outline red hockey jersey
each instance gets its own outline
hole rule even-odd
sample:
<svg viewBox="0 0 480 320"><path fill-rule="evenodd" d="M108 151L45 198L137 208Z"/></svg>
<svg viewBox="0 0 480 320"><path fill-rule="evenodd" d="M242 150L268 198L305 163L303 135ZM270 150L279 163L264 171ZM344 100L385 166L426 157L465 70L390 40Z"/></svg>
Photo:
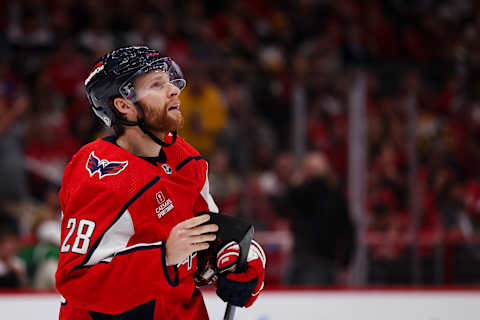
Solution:
<svg viewBox="0 0 480 320"><path fill-rule="evenodd" d="M97 140L83 147L72 159L64 173L60 197L63 214L62 221L60 258L56 278L57 289L65 299L60 311L60 319L208 319L201 293L195 286L193 278L196 268L195 253L178 266L165 266L165 241L174 226L202 211L219 212L209 192L206 162L196 150L179 137L171 147L163 147L155 164L132 154L116 145L114 137Z"/></svg>

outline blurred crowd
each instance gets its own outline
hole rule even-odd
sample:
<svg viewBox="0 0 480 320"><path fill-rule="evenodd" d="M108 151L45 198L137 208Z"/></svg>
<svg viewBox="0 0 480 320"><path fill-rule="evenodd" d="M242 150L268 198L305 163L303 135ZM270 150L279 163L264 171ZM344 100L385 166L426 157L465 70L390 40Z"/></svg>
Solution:
<svg viewBox="0 0 480 320"><path fill-rule="evenodd" d="M0 0L0 195L0 287L53 288L53 274L58 256L60 208L57 195L64 167L79 146L109 133L92 114L82 85L95 59L114 48L127 45L148 45L175 59L184 71L188 86L180 95L186 125L179 133L209 159L211 191L221 211L254 222L256 230L292 234L293 246L266 245L272 271L267 273L267 284L346 285L356 248L356 229L348 208L348 100L353 70L360 67L368 73L367 96L368 143L367 204L368 241L371 264L370 283L409 283L408 263L411 252L411 189L408 140L414 134L419 168L414 181L418 205L419 253L426 260L442 248L443 274L436 282L480 281L480 272L461 276L453 271L456 258L476 262L480 253L474 245L464 246L465 239L473 239L480 226L480 170L475 167L480 155L480 76L480 2L473 0L375 0L223 1L115 0ZM307 102L307 154L299 164L292 153L292 110L295 88L303 88ZM409 130L406 97L412 97L416 108L416 131ZM425 273L430 275L432 266L427 263Z"/></svg>

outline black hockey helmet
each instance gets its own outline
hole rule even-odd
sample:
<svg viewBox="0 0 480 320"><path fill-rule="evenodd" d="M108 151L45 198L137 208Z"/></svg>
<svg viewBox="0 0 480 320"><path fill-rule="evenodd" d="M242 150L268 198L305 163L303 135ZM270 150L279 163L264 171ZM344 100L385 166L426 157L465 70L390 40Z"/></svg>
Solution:
<svg viewBox="0 0 480 320"><path fill-rule="evenodd" d="M170 82L182 90L186 85L181 69L170 57L162 57L159 51L145 47L125 47L113 51L100 58L91 70L85 82L85 86L88 98L95 114L109 127L116 123L128 125L137 125L137 123L133 123L116 118L116 116L108 106L108 100L112 97L119 94L124 98L129 100L139 107L137 103L135 90L133 84L136 78L152 70L160 70L169 74ZM140 114L144 114L142 109Z"/></svg>

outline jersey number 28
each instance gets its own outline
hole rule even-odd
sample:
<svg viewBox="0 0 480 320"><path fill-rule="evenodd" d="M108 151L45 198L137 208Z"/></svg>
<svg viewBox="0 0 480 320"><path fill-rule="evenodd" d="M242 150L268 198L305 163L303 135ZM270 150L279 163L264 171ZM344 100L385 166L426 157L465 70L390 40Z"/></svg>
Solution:
<svg viewBox="0 0 480 320"><path fill-rule="evenodd" d="M73 245L68 244L68 242L75 230L77 223L77 218L70 218L67 223L67 230L69 230L62 244L61 248L61 252L66 252L70 251L70 247L72 252L80 254L85 254L87 251L90 243L90 239L92 235L95 228L95 222L90 220L82 219L79 221L75 239Z"/></svg>

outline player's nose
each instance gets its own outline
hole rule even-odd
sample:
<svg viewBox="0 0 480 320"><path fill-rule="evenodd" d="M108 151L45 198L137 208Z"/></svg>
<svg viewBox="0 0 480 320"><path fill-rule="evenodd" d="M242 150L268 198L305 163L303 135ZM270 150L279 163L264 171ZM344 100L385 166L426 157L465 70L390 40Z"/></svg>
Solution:
<svg viewBox="0 0 480 320"><path fill-rule="evenodd" d="M169 99L171 97L178 96L180 92L180 89L178 87L171 83L169 83L168 95Z"/></svg>

